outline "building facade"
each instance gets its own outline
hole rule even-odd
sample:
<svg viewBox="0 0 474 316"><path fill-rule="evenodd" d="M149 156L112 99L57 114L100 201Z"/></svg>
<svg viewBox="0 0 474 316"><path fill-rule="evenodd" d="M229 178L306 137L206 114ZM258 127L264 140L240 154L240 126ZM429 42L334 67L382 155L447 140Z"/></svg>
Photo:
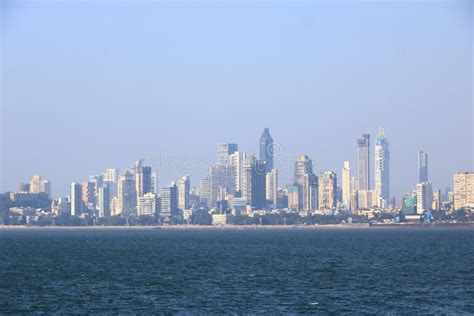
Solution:
<svg viewBox="0 0 474 316"><path fill-rule="evenodd" d="M271 169L266 175L266 201L267 207L271 209L276 208L277 208L278 194L278 173L276 169Z"/></svg>
<svg viewBox="0 0 474 316"><path fill-rule="evenodd" d="M266 163L267 171L273 170L274 166L274 150L273 139L270 134L269 129L270 128L265 128L260 138L259 149L259 159L265 162Z"/></svg>
<svg viewBox="0 0 474 316"><path fill-rule="evenodd" d="M182 211L190 209L190 189L191 191L190 177L191 176L187 175L180 179L177 184L178 196L178 208L182 210Z"/></svg>
<svg viewBox="0 0 474 316"><path fill-rule="evenodd" d="M337 189L337 177L335 173L331 171L325 171L320 174L318 181L319 194L318 195L319 200L318 204L320 209L330 209L336 207L337 201L336 197Z"/></svg>
<svg viewBox="0 0 474 316"><path fill-rule="evenodd" d="M419 151L418 154L418 183L426 182L430 181L428 179L428 154L423 151Z"/></svg>
<svg viewBox="0 0 474 316"><path fill-rule="evenodd" d="M117 202L117 213L124 216L128 216L136 213L136 209L137 199L135 177L127 170L120 178L118 183Z"/></svg>
<svg viewBox="0 0 474 316"><path fill-rule="evenodd" d="M312 160L306 155L301 155L298 159L295 164L294 177L294 185L298 187L298 204L299 210L303 210L308 211L317 209L318 199L317 194L318 196L318 183L317 176L314 175L313 171L313 167Z"/></svg>
<svg viewBox="0 0 474 316"><path fill-rule="evenodd" d="M342 202L346 209L351 210L351 192L352 194L351 185L351 174L350 165L349 161L344 161L344 164L342 170Z"/></svg>
<svg viewBox="0 0 474 316"><path fill-rule="evenodd" d="M390 156L389 143L384 134L384 130L382 128L377 135L376 139L375 150L375 190L379 198L382 202L380 207L387 207L390 203Z"/></svg>
<svg viewBox="0 0 474 316"><path fill-rule="evenodd" d="M462 172L454 175L453 180L454 184L453 189L454 209L457 210L463 208L474 208L474 172Z"/></svg>
<svg viewBox="0 0 474 316"><path fill-rule="evenodd" d="M432 192L432 187L431 183L427 182L422 182L417 184L416 189L417 210L417 214L422 214L427 211L431 211L433 193Z"/></svg>
<svg viewBox="0 0 474 316"><path fill-rule="evenodd" d="M357 140L358 150L358 180L359 190L370 190L370 134L363 134L361 138Z"/></svg>

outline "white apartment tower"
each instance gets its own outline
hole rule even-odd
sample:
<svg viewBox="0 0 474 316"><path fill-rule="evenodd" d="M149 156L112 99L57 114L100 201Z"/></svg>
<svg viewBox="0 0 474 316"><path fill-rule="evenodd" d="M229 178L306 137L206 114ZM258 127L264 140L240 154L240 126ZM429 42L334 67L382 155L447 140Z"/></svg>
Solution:
<svg viewBox="0 0 474 316"><path fill-rule="evenodd" d="M350 165L349 161L344 161L344 164L342 170L342 201L346 208L350 210L351 210L351 174Z"/></svg>
<svg viewBox="0 0 474 316"><path fill-rule="evenodd" d="M272 209L277 207L278 185L278 173L277 169L271 169L266 175L266 197L267 207L272 208Z"/></svg>
<svg viewBox="0 0 474 316"><path fill-rule="evenodd" d="M380 207L387 207L389 203L390 199L390 155L389 144L384 134L384 130L380 129L379 133L378 133L376 138L375 153L375 190L377 193L378 199L382 201Z"/></svg>

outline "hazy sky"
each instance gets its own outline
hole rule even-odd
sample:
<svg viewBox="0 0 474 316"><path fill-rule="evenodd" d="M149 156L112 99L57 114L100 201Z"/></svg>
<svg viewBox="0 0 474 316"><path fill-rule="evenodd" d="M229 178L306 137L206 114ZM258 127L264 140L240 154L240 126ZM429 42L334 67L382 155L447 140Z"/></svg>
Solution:
<svg viewBox="0 0 474 316"><path fill-rule="evenodd" d="M379 127L384 127L391 146L392 192L400 196L413 187L417 179L417 150L429 152L431 179L435 187L452 186L452 173L473 169L473 7L471 1L312 2L184 2L178 3L143 1L13 2L2 1L1 63L1 191L16 190L19 182L28 182L35 173L52 181L53 196L66 195L71 181L81 181L110 167L127 168L137 159L146 158L159 168L161 186L187 173L191 174L192 185L197 185L204 172L201 165L215 158L216 143L236 142L243 151L257 151L259 138L264 127L269 127L274 140L282 147L276 164L291 163L302 153L311 155L317 173L327 169L340 173L344 160L349 160L356 175L356 140L363 131L372 133L372 141ZM288 184L293 170L282 166L280 185Z"/></svg>

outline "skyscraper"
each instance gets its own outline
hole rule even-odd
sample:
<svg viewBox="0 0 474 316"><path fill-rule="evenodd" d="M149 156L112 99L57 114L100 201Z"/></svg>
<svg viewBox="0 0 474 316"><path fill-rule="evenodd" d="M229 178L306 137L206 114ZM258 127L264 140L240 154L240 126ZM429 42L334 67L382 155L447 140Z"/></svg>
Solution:
<svg viewBox="0 0 474 316"><path fill-rule="evenodd" d="M265 199L266 191L266 175L267 171L266 162L261 160L257 160L252 164L251 175L251 206L256 209L264 209L266 205L266 197Z"/></svg>
<svg viewBox="0 0 474 316"><path fill-rule="evenodd" d="M287 188L288 204L288 209L293 211L297 211L300 209L299 204L299 195L298 190L299 192L299 187L295 185L296 186L291 186Z"/></svg>
<svg viewBox="0 0 474 316"><path fill-rule="evenodd" d="M335 173L331 171L326 171L321 173L318 180L318 184L319 192L318 194L319 200L318 204L320 209L330 209L336 206L337 201L336 197L337 185L337 178Z"/></svg>
<svg viewBox="0 0 474 316"><path fill-rule="evenodd" d="M454 175L453 180L454 184L453 188L454 202L454 209L457 210L463 208L474 208L474 172L462 172Z"/></svg>
<svg viewBox="0 0 474 316"><path fill-rule="evenodd" d="M255 160L255 156L253 153L245 152L241 152L237 151L230 156L230 158L233 169L235 180L234 179L235 193L235 197L241 197L247 200L247 203L250 204L251 198L251 167Z"/></svg>
<svg viewBox="0 0 474 316"><path fill-rule="evenodd" d="M118 213L124 216L129 216L127 215L135 214L136 210L137 199L135 179L133 175L127 170L120 178L118 182L118 190L117 195L118 199L117 207Z"/></svg>
<svg viewBox="0 0 474 316"><path fill-rule="evenodd" d="M235 180L233 167L229 164L223 164L221 165L217 164L211 167L212 191L212 197L211 204L213 207L216 206L217 200L222 200L226 197L221 195L225 194L223 193L234 195L234 184Z"/></svg>
<svg viewBox="0 0 474 316"><path fill-rule="evenodd" d="M312 160L306 155L301 155L298 159L295 164L294 177L294 183L298 188L298 205L299 209L307 211L317 209L318 198L317 197L317 189L318 181L317 176L314 175L313 170Z"/></svg>
<svg viewBox="0 0 474 316"><path fill-rule="evenodd" d="M379 133L378 133L376 138L375 153L375 189L380 200L382 200L382 207L387 207L390 202L390 155L389 144L387 140L384 135L384 130L380 129Z"/></svg>
<svg viewBox="0 0 474 316"><path fill-rule="evenodd" d="M433 193L432 195L432 187L431 183L427 182L422 182L417 184L416 189L417 210L417 214L423 214L423 212L431 210Z"/></svg>
<svg viewBox="0 0 474 316"><path fill-rule="evenodd" d="M37 175L35 175L30 182L30 193L40 193L41 191L41 185L42 181L41 176Z"/></svg>
<svg viewBox="0 0 474 316"><path fill-rule="evenodd" d="M349 161L344 161L344 163L342 171L342 202L347 209L351 210L351 174Z"/></svg>
<svg viewBox="0 0 474 316"><path fill-rule="evenodd" d="M104 177L103 181L109 183L110 193L110 197L111 199L117 195L118 175L118 170L116 169L106 169L105 174L104 172Z"/></svg>
<svg viewBox="0 0 474 316"><path fill-rule="evenodd" d="M178 198L178 208L182 210L183 211L188 210L190 207L189 201L190 187L191 186L190 181L190 177L191 176L187 175L180 179L177 184Z"/></svg>
<svg viewBox="0 0 474 316"><path fill-rule="evenodd" d="M104 180L104 176L102 175L93 175L95 176L90 176L89 182L95 183L94 184L96 198L98 195L99 188L103 186Z"/></svg>
<svg viewBox="0 0 474 316"><path fill-rule="evenodd" d="M179 214L178 205L178 201L177 188L176 186L173 182L171 185L167 187L163 187L161 190L160 198L161 208L160 215L162 216L166 216L171 217L180 215Z"/></svg>
<svg viewBox="0 0 474 316"><path fill-rule="evenodd" d="M238 144L232 143L226 143L222 144L218 145L217 155L217 159L216 164L219 165L227 165L230 163L229 160L229 156L238 151Z"/></svg>
<svg viewBox="0 0 474 316"><path fill-rule="evenodd" d="M86 209L95 210L96 205L95 184L94 182L87 182L87 181L82 183L82 196L83 204L88 208Z"/></svg>
<svg viewBox="0 0 474 316"><path fill-rule="evenodd" d="M211 207L212 199L212 180L210 176L208 176L201 180L199 189L200 199L201 203L205 205L209 208Z"/></svg>
<svg viewBox="0 0 474 316"><path fill-rule="evenodd" d="M34 175L32 179L29 186L29 192L32 193L46 193L49 198L51 194L51 183L47 180L42 180L41 176L37 175Z"/></svg>
<svg viewBox="0 0 474 316"><path fill-rule="evenodd" d="M271 169L266 175L266 203L268 208L277 208L278 192L278 174L277 169Z"/></svg>
<svg viewBox="0 0 474 316"><path fill-rule="evenodd" d="M424 182L428 182L428 154L422 151L418 151L418 182L420 183Z"/></svg>
<svg viewBox="0 0 474 316"><path fill-rule="evenodd" d="M71 184L70 195L71 215L72 216L79 216L82 212L82 193L81 184L75 182Z"/></svg>
<svg viewBox="0 0 474 316"><path fill-rule="evenodd" d="M150 166L144 166L143 164L143 160L140 160L135 163L134 167L135 181L137 196L137 198L142 196L152 191L152 170Z"/></svg>
<svg viewBox="0 0 474 316"><path fill-rule="evenodd" d="M111 214L110 205L111 201L110 192L111 184L107 182L104 182L102 186L98 189L97 203L98 207L98 213L99 217L109 217Z"/></svg>
<svg viewBox="0 0 474 316"><path fill-rule="evenodd" d="M274 166L274 159L273 154L274 156L273 140L270 134L269 129L270 128L265 128L260 138L259 155L259 159L265 162L266 163L267 171L273 170Z"/></svg>
<svg viewBox="0 0 474 316"><path fill-rule="evenodd" d="M152 193L157 194L159 193L158 174L157 172L156 172L152 172L151 177L151 185Z"/></svg>
<svg viewBox="0 0 474 316"><path fill-rule="evenodd" d="M370 134L363 134L361 138L357 140L358 148L358 177L359 185L358 190L370 190Z"/></svg>

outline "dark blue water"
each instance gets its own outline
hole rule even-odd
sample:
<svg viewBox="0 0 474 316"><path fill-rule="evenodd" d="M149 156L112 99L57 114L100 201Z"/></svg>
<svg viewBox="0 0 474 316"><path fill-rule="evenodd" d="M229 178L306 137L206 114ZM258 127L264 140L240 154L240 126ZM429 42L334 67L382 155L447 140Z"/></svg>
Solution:
<svg viewBox="0 0 474 316"><path fill-rule="evenodd" d="M366 229L220 230L73 230L59 230L0 231L0 313L123 313L179 312L200 313L420 313L440 314L474 313L474 229L444 229Z"/></svg>

